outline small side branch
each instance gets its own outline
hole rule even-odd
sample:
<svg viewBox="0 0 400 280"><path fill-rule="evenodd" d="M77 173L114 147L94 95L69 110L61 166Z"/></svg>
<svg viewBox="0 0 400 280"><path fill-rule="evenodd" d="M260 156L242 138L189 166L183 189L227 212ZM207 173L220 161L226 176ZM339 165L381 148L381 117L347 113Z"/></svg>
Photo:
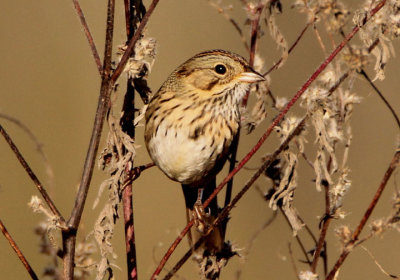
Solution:
<svg viewBox="0 0 400 280"><path fill-rule="evenodd" d="M388 108L394 117L397 124L398 128L400 128L400 120L396 112L391 105L383 95L381 92L374 83L363 69L360 72L360 73L367 81L370 85L375 91L377 93L384 103Z"/></svg>
<svg viewBox="0 0 400 280"><path fill-rule="evenodd" d="M49 207L51 211L56 217L59 223L60 228L61 227L65 227L65 221L61 214L50 197L40 181L35 174L18 149L15 144L2 126L0 124L0 132L3 136L10 147L16 156L20 163L34 183Z"/></svg>
<svg viewBox="0 0 400 280"><path fill-rule="evenodd" d="M261 18L261 14L263 11L265 7L265 3L260 3L254 10L254 18L251 22L251 31L250 46L249 63L251 67L253 67L255 58L255 55L257 43L258 34L260 18ZM242 103L243 107L246 107L247 105L248 100L249 92L247 92L243 99Z"/></svg>
<svg viewBox="0 0 400 280"><path fill-rule="evenodd" d="M108 109L110 101L110 96L112 89L112 85L110 77L111 73L112 44L113 38L114 20L115 0L108 0L106 36L104 59L102 75L102 81L96 114L89 146L84 165L82 177L76 198L74 207L72 211L71 216L68 222L68 229L62 232L63 247L64 279L68 280L73 279L74 269L74 260L75 254L76 236L85 204L93 172L94 165L104 121L106 113Z"/></svg>
<svg viewBox="0 0 400 280"><path fill-rule="evenodd" d="M290 54L297 45L309 27L314 24L315 20L315 19L306 24L306 25L300 33L296 40L295 41L291 46L288 51L288 54ZM262 75L265 77L271 72L276 69L277 69L281 62L282 62L283 58L281 57L279 60L264 73Z"/></svg>
<svg viewBox="0 0 400 280"><path fill-rule="evenodd" d="M321 255L321 253L325 246L325 240L328 228L332 218L330 214L330 204L329 189L329 185L327 181L325 185L324 183L325 191L325 216L323 217L322 226L320 233L319 239L314 253L313 260L311 266L311 270L314 274L315 273L317 266L319 258Z"/></svg>
<svg viewBox="0 0 400 280"><path fill-rule="evenodd" d="M96 65L100 74L101 75L102 75L103 67L96 47L92 36L87 23L85 17L78 1L79 0L72 0L74 4L75 9L78 15L82 25L91 50L93 56L95 60Z"/></svg>
<svg viewBox="0 0 400 280"><path fill-rule="evenodd" d="M326 280L333 280L336 273L343 263L351 251L355 244L358 239L361 232L365 226L368 220L379 200L393 172L399 164L400 160L400 150L398 150L393 157L389 166L385 173L383 178L371 202L356 229L353 233L349 242L346 244L342 253L339 257L334 266L326 278Z"/></svg>
<svg viewBox="0 0 400 280"><path fill-rule="evenodd" d="M5 226L1 220L0 218L0 228L3 234L8 241L22 263L32 279L37 280L39 279L34 271L19 248L11 236L8 232Z"/></svg>

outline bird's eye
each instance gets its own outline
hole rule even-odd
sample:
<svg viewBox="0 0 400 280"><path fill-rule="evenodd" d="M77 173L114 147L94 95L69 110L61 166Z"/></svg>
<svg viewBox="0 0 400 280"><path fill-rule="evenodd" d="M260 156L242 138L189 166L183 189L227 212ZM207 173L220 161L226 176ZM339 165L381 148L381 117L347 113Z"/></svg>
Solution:
<svg viewBox="0 0 400 280"><path fill-rule="evenodd" d="M226 73L226 67L224 65L220 64L219 64L215 66L215 72L219 74L221 74L221 75Z"/></svg>

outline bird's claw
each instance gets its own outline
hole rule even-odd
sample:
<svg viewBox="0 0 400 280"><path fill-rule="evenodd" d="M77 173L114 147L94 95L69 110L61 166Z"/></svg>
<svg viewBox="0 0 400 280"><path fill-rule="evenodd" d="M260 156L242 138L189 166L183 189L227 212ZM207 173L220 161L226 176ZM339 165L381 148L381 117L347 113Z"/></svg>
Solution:
<svg viewBox="0 0 400 280"><path fill-rule="evenodd" d="M197 231L203 234L205 234L210 226L210 224L208 221L209 216L210 218L211 212L209 208L207 208L208 211L205 210L201 202L201 200L197 200L193 207L193 211L192 213L194 221L194 225L196 226Z"/></svg>

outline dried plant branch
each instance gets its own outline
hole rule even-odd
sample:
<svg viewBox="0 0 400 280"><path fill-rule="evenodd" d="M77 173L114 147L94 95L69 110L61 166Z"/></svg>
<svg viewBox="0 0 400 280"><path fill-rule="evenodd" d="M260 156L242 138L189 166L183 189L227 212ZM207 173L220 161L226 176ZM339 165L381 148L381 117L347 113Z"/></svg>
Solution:
<svg viewBox="0 0 400 280"><path fill-rule="evenodd" d="M326 244L325 240L327 232L330 222L332 218L330 214L329 188L329 186L325 186L325 215L320 233L319 239L314 253L313 261L311 267L311 272L315 273L319 257L320 257L321 251L326 249ZM342 83L349 76L351 69L342 74L340 78L336 82L328 91L328 96L330 96ZM368 49L369 53L375 48L379 41L380 40L376 40ZM325 272L327 263L326 259L327 255L325 251L324 257L324 268ZM342 37L345 37L344 33Z"/></svg>
<svg viewBox="0 0 400 280"><path fill-rule="evenodd" d="M72 211L71 216L68 222L69 229L62 232L64 254L63 258L64 264L64 279L73 279L74 263L76 236L77 230L80 222L91 180L96 156L99 144L105 116L109 106L112 83L110 78L111 70L112 46L114 23L115 0L108 0L106 36L104 59L104 68L102 72L102 81L96 114L88 150L84 165L84 167L81 181L76 198L74 207Z"/></svg>
<svg viewBox="0 0 400 280"><path fill-rule="evenodd" d="M367 253L377 266L382 273L388 277L395 279L399 279L399 277L395 275L388 273L376 259L374 256L365 246L361 245L360 247L367 252Z"/></svg>
<svg viewBox="0 0 400 280"><path fill-rule="evenodd" d="M123 189L137 179L141 174L141 173L147 169L155 166L155 164L156 163L152 162L150 163L132 168L128 177L122 188Z"/></svg>
<svg viewBox="0 0 400 280"><path fill-rule="evenodd" d="M230 22L238 33L242 42L243 43L246 50L249 51L249 46L244 35L243 36L243 32L238 23L224 10L227 10L219 6L219 2L218 4L211 0L208 0L209 5L218 11L218 13L222 14L226 20Z"/></svg>
<svg viewBox="0 0 400 280"><path fill-rule="evenodd" d="M57 221L60 228L66 228L65 221L63 217L48 194L44 187L22 155L10 137L2 126L0 124L0 132L16 156L20 163L27 173L36 186L36 187L41 194L46 203L55 217Z"/></svg>
<svg viewBox="0 0 400 280"><path fill-rule="evenodd" d="M7 230L1 219L0 220L0 228L3 234L8 241L22 263L32 279L37 280L39 279L34 271L21 251L15 242L12 237Z"/></svg>
<svg viewBox="0 0 400 280"><path fill-rule="evenodd" d="M130 38L130 30L131 26L130 21L131 16L130 9L130 5L131 1L129 0L124 0L124 4L125 18L125 24L127 37Z"/></svg>
<svg viewBox="0 0 400 280"><path fill-rule="evenodd" d="M308 255L308 253L303 243L298 234L297 234L294 236L305 258L304 262L308 264L309 265L311 265L312 261L310 259ZM279 209L281 212L281 213L285 219L285 220L291 229L293 230L292 224L290 222L287 216L283 210L282 211L282 207L279 207ZM300 219L303 224L305 224L302 219Z"/></svg>
<svg viewBox="0 0 400 280"><path fill-rule="evenodd" d="M78 15L82 25L91 50L93 56L100 75L102 75L103 67L96 47L92 36L87 23L85 17L81 8L78 0L72 0L74 4L75 9Z"/></svg>
<svg viewBox="0 0 400 280"><path fill-rule="evenodd" d="M289 144L291 140L301 132L304 126L307 117L304 117L293 130L292 132L279 147L273 154L267 157L261 166L252 176L246 183L244 187L240 191L233 199L229 205L223 209L205 235L200 238L196 243L193 248L190 248L186 254L181 259L163 280L170 279L173 275L186 261L190 256L202 243L209 234L228 216L230 212L237 203L250 188L253 184L265 171L278 156ZM204 208L208 206L207 201L203 204ZM168 251L175 250L176 246L172 249L172 245ZM182 231L179 237L184 236L184 231ZM159 273L157 274L153 274L152 279L154 279ZM193 218L188 224L193 224ZM161 268L159 264L160 272L162 268Z"/></svg>
<svg viewBox="0 0 400 280"><path fill-rule="evenodd" d="M324 186L325 192L325 214L322 221L322 226L320 232L319 239L316 248L314 252L313 259L311 266L311 272L315 273L319 258L323 249L324 248L326 243L325 240L328 228L330 223L332 219L332 217L330 213L330 208L329 187L329 183L325 182Z"/></svg>
<svg viewBox="0 0 400 280"><path fill-rule="evenodd" d="M0 113L0 118L3 118L15 124L25 132L34 143L36 147L36 149L42 158L43 160L46 171L48 177L48 181L49 189L51 189L54 185L54 174L53 169L51 165L48 160L48 158L45 152L42 147L43 146L38 139L30 129L24 123L17 119L11 116L4 114Z"/></svg>
<svg viewBox="0 0 400 280"><path fill-rule="evenodd" d="M382 8L386 1L382 0L371 10L368 17L364 18L362 23L354 27L352 31L348 34L329 56L324 61L305 83L301 88L280 112L255 145L239 163L233 171L229 173L205 202L202 207L206 208L209 204L222 189L228 181L232 179L235 174L245 165L261 146L269 136L276 125L278 125L289 110L296 102L310 85L331 62L343 48L354 36L360 29L363 26L368 22L368 20ZM170 247L160 262L160 263L153 274L151 279L155 279L159 274L167 261L177 246L193 225L195 221L191 220L182 231ZM224 218L224 210L220 215ZM230 205L236 200L233 199ZM239 194L241 194L242 190Z"/></svg>
<svg viewBox="0 0 400 280"><path fill-rule="evenodd" d="M260 3L255 7L254 8L253 14L254 18L251 22L251 32L250 45L249 64L252 68L254 65L255 55L257 42L259 26L261 15L265 7L265 3ZM246 107L247 105L249 94L249 90L244 97L242 103L243 107Z"/></svg>
<svg viewBox="0 0 400 280"><path fill-rule="evenodd" d="M159 1L160 0L153 0L151 4L149 5L148 9L136 31L132 38L129 41L128 46L115 70L112 75L111 79L112 83L115 83L117 79L118 79L125 67L127 63L129 58L132 54L134 50L134 47L137 41L140 37L147 23L149 18L157 5Z"/></svg>
<svg viewBox="0 0 400 280"><path fill-rule="evenodd" d="M388 108L394 117L398 127L400 128L400 120L396 112L391 105L383 95L381 92L374 83L363 69L361 69L360 73L367 81L370 85L375 91L379 96L384 103Z"/></svg>
<svg viewBox="0 0 400 280"><path fill-rule="evenodd" d="M259 228L255 231L247 243L249 244L246 247L246 255L248 255L252 248L254 243L259 235L268 227L272 224L272 222L276 220L278 211L273 211L273 213L271 217ZM263 197L264 199L264 195L262 195Z"/></svg>
<svg viewBox="0 0 400 280"><path fill-rule="evenodd" d="M334 279L336 273L343 263L351 251L354 245L357 241L361 232L366 224L367 221L372 213L382 194L393 172L399 164L400 160L400 150L397 150L393 157L389 166L385 173L383 178L374 196L356 229L352 234L351 238L346 244L343 251L336 262L334 266L327 276L325 280L330 280Z"/></svg>
<svg viewBox="0 0 400 280"><path fill-rule="evenodd" d="M254 18L251 23L251 30L250 47L250 51L249 62L250 66L254 66L254 61L257 43L258 34L259 26L261 15L265 7L265 3L261 2L256 8L255 6L254 14Z"/></svg>
<svg viewBox="0 0 400 280"><path fill-rule="evenodd" d="M291 246L291 244L289 241L288 245L288 249L291 263L297 279L300 280L298 269L295 262Z"/></svg>
<svg viewBox="0 0 400 280"><path fill-rule="evenodd" d="M290 54L297 45L309 27L314 24L315 20L315 17L314 20L306 24L306 25L300 33L298 37L297 37L295 41L290 47L288 51L288 54ZM283 59L283 57L282 56L279 60L264 73L262 75L265 77L271 72L274 70L278 69L279 66Z"/></svg>
<svg viewBox="0 0 400 280"><path fill-rule="evenodd" d="M132 184L133 180L129 180L128 185L123 189L122 194L123 210L124 224L125 242L127 261L128 279L137 279L137 269L136 246L135 240L134 221L133 209L132 194ZM128 164L125 168L126 175L128 173L128 177L132 177L132 172Z"/></svg>
<svg viewBox="0 0 400 280"><path fill-rule="evenodd" d="M359 74L363 76L378 95L390 111L394 118L396 122L398 127L400 128L400 119L397 114L396 112L391 105L383 95L381 91L380 91L372 80L362 67L358 72ZM378 45L380 41L378 37L368 48L368 53L371 53L374 48ZM340 33L343 37L345 36L344 31L340 28ZM352 54L353 51L351 47L351 46L347 46Z"/></svg>
<svg viewBox="0 0 400 280"><path fill-rule="evenodd" d="M137 271L137 263L135 238L134 221L133 206L132 189L133 177L137 178L140 174L141 171L132 170L133 162L133 158L125 165L125 173L127 174L128 180L127 184L123 187L122 194L124 224L125 242L127 261L127 275L129 280L133 280L138 278ZM134 123L135 111L135 88L133 87L134 79L133 77L129 77L127 83L127 89L125 94L120 123L123 132L129 135L133 139L135 139L135 127ZM129 41L136 30L137 23L139 23L142 19L142 12L145 11L143 4L141 0L124 0L127 41ZM128 152L123 145L123 156Z"/></svg>
<svg viewBox="0 0 400 280"><path fill-rule="evenodd" d="M323 41L319 32L316 25L315 24L313 29L315 34L315 35L324 55L328 54L327 53L327 51L324 43L323 42Z"/></svg>
<svg viewBox="0 0 400 280"><path fill-rule="evenodd" d="M69 226L76 228L79 224L83 210L89 186L92 176L95 159L97 152L105 116L109 106L111 90L111 82L110 78L111 70L112 45L114 21L114 12L115 4L114 0L109 0L108 5L107 25L106 36L106 42L104 60L104 67L99 99L91 138L84 166L82 178L79 188L74 208L72 212L70 220L68 222Z"/></svg>

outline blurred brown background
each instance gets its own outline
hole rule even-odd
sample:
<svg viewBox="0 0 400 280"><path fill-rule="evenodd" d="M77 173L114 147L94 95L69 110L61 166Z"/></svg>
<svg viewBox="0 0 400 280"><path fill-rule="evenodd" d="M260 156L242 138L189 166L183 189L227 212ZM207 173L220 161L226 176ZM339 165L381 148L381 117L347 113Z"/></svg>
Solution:
<svg viewBox="0 0 400 280"><path fill-rule="evenodd" d="M29 127L42 144L54 172L54 181L49 182L42 160L28 136L12 123L1 119L1 123L8 131L33 169L48 189L64 216L69 216L80 177L91 131L99 91L100 79L81 26L71 1L3 1L0 5L0 59L0 113L14 117ZM364 80L356 76L354 90L364 101L356 106L352 121L354 137L350 153L352 188L345 199L344 210L349 214L345 221L333 221L328 238L329 269L336 260L339 252L338 242L332 232L338 225L345 224L353 228L357 224L371 199L392 157L398 135L398 130L388 110ZM148 83L154 92L174 68L195 53L208 49L223 48L248 56L233 26L208 5L207 1L181 0L160 1L149 23L146 34L158 40L158 54ZM169 181L156 167L144 173L134 184L134 205L139 277L147 280L163 254L185 224L184 204L179 184ZM33 213L27 206L31 196L39 194L2 138L0 144L1 163L0 168L0 217L38 274L50 260L38 253L39 240L32 230L44 217ZM240 270L241 279L296 279L288 251L288 242L292 243L295 260L302 259L298 246L283 218L279 214L277 220L259 235L249 255L233 259L223 271L221 279L234 279ZM284 67L272 74L272 91L279 96L292 96L324 58L313 33L310 29ZM272 211L255 190L251 189L233 211L228 228L228 237L238 248L245 248L256 230L272 215ZM311 229L318 235L318 222L324 208L323 194L316 191L310 169L306 166L301 171L294 204ZM400 250L399 233L389 232L383 237L368 241L365 245L389 273L400 275ZM341 270L339 279L387 279L364 250L359 248L351 254ZM106 1L85 1L80 2L100 52L103 53ZM0 279L30 279L5 239L0 237ZM400 108L399 85L399 58L390 59L386 72L386 80L376 83L397 112ZM290 45L306 23L304 15L300 15L284 3L284 13L278 17L278 22ZM100 209L91 210L100 182L107 176L96 168L83 218L80 239L89 233ZM116 227L114 242L117 255L116 279L125 279L125 259L122 233L123 225L120 221ZM392 178L372 218L389 215L395 184ZM242 135L238 159L242 157L258 139L270 121L273 113L252 135ZM275 45L266 33L259 46L260 52L267 58L266 65L270 65L280 57ZM114 41L116 46L125 41L122 1L117 1L116 26ZM273 135L247 166L256 168L262 155L273 150L278 143ZM142 126L138 129L137 144L142 146L137 151L136 165L150 162L142 139ZM188 279L197 279L197 272L195 262L188 262L178 274ZM233 16L241 25L246 19L238 1L224 2L234 4ZM235 180L236 192L253 171L243 170ZM188 246L185 240L167 266L171 267ZM312 249L312 241L301 231L308 249ZM265 189L270 184L263 178L256 183ZM361 1L346 1L350 7L356 7ZM395 41L395 50L400 50L400 43ZM370 76L374 76L372 69L366 69ZM299 117L302 110L294 109ZM297 262L299 269L307 269Z"/></svg>

